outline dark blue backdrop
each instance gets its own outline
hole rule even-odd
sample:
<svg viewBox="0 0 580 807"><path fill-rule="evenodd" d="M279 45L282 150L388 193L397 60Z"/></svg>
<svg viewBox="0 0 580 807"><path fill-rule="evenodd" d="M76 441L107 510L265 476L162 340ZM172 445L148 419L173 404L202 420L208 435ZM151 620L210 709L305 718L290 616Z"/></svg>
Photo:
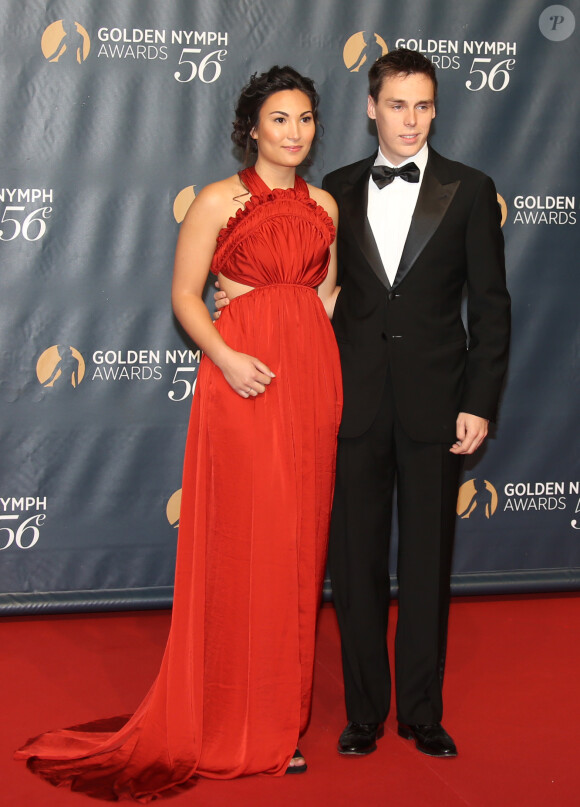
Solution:
<svg viewBox="0 0 580 807"><path fill-rule="evenodd" d="M325 132L306 177L317 184L327 171L371 153L376 139L366 116L366 73L371 59L399 45L422 49L439 65L440 90L433 142L441 153L481 168L495 178L504 210L508 280L513 299L514 326L510 367L499 422L484 451L466 466L458 503L459 521L453 580L456 593L579 588L580 576L580 499L577 424L580 385L577 248L578 182L578 2L554 5L534 0L394 1L268 0L77 0L0 0L1 49L0 326L0 608L12 613L42 610L156 607L171 602L182 455L199 354L184 338L171 313L169 292L177 225L197 189L238 169L229 136L235 98L251 72L287 62L314 78L320 88Z"/></svg>

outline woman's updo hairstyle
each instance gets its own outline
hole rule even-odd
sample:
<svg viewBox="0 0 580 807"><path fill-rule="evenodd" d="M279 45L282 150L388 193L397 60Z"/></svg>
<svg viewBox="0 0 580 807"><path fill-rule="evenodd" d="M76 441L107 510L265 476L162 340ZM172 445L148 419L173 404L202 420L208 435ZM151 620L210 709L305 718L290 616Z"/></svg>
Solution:
<svg viewBox="0 0 580 807"><path fill-rule="evenodd" d="M303 76L295 70L289 66L281 67L275 65L265 72L260 74L254 73L240 95L235 111L236 118L233 124L233 131L231 137L234 143L243 150L246 163L250 154L257 152L257 144L250 134L253 129L258 125L260 109L267 98L275 93L286 90L298 90L307 95L310 101L314 122L318 126L318 114L319 96L311 79Z"/></svg>

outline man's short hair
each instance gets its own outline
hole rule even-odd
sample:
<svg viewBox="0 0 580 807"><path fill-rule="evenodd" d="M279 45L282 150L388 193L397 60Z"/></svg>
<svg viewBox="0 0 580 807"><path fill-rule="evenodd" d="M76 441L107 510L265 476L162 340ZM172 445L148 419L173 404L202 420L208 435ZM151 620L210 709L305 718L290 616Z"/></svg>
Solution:
<svg viewBox="0 0 580 807"><path fill-rule="evenodd" d="M377 102L383 82L387 79L400 75L423 74L429 77L433 83L434 93L436 99L438 84L434 65L429 59L419 52L405 48L398 48L384 55L376 60L371 67L368 74L369 80L369 95Z"/></svg>

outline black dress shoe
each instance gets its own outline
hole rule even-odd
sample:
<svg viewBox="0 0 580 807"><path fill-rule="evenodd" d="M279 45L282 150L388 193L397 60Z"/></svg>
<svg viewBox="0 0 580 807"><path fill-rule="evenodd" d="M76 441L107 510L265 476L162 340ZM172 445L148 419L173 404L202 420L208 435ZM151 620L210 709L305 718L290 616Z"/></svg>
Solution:
<svg viewBox="0 0 580 807"><path fill-rule="evenodd" d="M375 723L363 724L350 721L340 736L338 743L338 750L341 755L366 755L376 750L376 740L381 738L384 733L384 727L382 723Z"/></svg>
<svg viewBox="0 0 580 807"><path fill-rule="evenodd" d="M435 757L450 758L457 756L457 749L453 740L439 723L424 725L410 725L399 723L398 730L398 734L405 739L414 740L418 750L425 754Z"/></svg>

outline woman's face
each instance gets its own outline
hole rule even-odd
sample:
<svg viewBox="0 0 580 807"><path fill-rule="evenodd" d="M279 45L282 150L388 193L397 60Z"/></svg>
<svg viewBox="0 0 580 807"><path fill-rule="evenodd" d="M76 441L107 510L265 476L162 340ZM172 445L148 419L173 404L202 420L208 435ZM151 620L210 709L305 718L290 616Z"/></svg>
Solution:
<svg viewBox="0 0 580 807"><path fill-rule="evenodd" d="M250 133L257 144L259 158L283 166L297 166L305 159L311 147L316 131L316 127L311 102L307 95L299 90L285 90L274 93L265 100L260 110L258 124Z"/></svg>

